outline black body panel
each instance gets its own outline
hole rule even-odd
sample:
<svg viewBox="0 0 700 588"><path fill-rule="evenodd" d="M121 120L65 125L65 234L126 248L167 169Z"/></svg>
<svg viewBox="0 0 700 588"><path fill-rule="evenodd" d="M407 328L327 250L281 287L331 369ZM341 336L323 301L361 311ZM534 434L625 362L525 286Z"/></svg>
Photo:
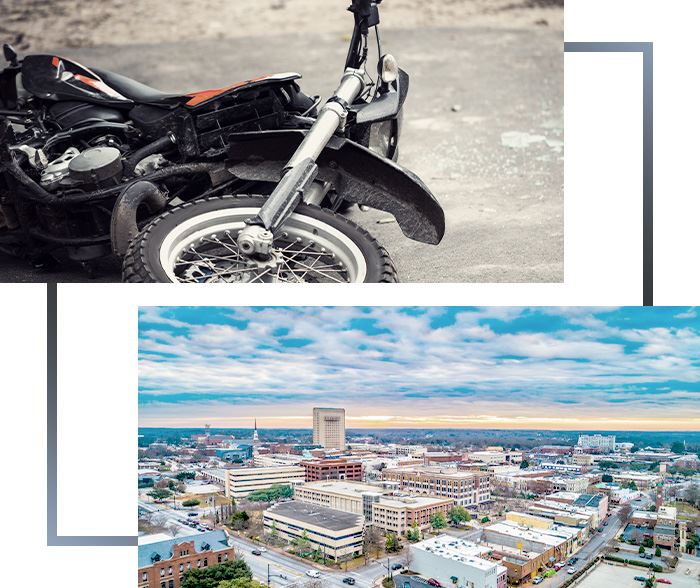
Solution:
<svg viewBox="0 0 700 588"><path fill-rule="evenodd" d="M343 199L372 207L394 215L405 236L424 243L437 244L442 240L445 230L445 217L441 206L427 187L415 174L393 162L350 140L334 136L317 160L319 168L318 179L332 182L336 191ZM305 131L291 130L232 135L229 139L229 171L243 180L279 182L284 167L305 136Z"/></svg>
<svg viewBox="0 0 700 588"><path fill-rule="evenodd" d="M91 122L99 121L119 123L125 123L126 119L122 111L116 109L89 103L74 101L60 101L50 106L49 111L54 120L59 124L62 129L68 129Z"/></svg>

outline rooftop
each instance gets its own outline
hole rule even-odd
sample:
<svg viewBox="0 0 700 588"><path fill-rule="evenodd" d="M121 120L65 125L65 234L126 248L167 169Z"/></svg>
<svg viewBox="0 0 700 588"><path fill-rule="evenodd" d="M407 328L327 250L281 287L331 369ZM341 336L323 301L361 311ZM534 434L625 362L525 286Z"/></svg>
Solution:
<svg viewBox="0 0 700 588"><path fill-rule="evenodd" d="M299 501L291 501L277 504L269 508L266 512L294 519L300 522L334 531L342 531L342 530L363 525L363 517L358 514L349 513L312 504Z"/></svg>
<svg viewBox="0 0 700 588"><path fill-rule="evenodd" d="M177 537L166 540L149 543L145 543L138 546L138 568L147 567L158 561L165 561L171 559L173 555L172 548L176 545L193 541L195 550L199 553L207 550L218 551L228 547L228 540L224 531L212 531L183 537Z"/></svg>
<svg viewBox="0 0 700 588"><path fill-rule="evenodd" d="M503 521L488 526L486 530L540 543L551 546L556 546L576 535L579 530L559 525L554 525L549 529L533 529L522 526L510 521Z"/></svg>
<svg viewBox="0 0 700 588"><path fill-rule="evenodd" d="M436 537L422 541L411 546L411 548L433 553L446 559L457 561L481 570L486 571L498 566L498 564L481 558L481 556L489 552L489 547L478 545L472 542L452 537L448 535L441 535Z"/></svg>
<svg viewBox="0 0 700 588"><path fill-rule="evenodd" d="M301 489L308 488L359 499L365 494L369 493L380 495L380 504L387 506L393 506L398 507L402 506L415 507L427 506L450 500L445 498L429 496L418 496L407 494L398 493L392 494L384 494L385 489L381 487L363 483L340 480L329 480L325 481L308 482L298 487Z"/></svg>
<svg viewBox="0 0 700 588"><path fill-rule="evenodd" d="M579 506L584 506L588 507L597 508L600 504L604 497L604 495L600 494L582 494L575 500L574 505Z"/></svg>
<svg viewBox="0 0 700 588"><path fill-rule="evenodd" d="M341 480L326 480L322 481L307 482L300 487L301 489L306 488L316 489L340 494L353 495L359 497L364 493L369 492L377 492L381 493L382 488L377 486L357 482L353 482Z"/></svg>
<svg viewBox="0 0 700 588"><path fill-rule="evenodd" d="M408 466L402 466L394 468L387 468L384 472L413 472L419 474L436 475L446 477L462 479L468 479L480 475L488 475L480 472L462 470L452 467L428 466L422 466L410 465Z"/></svg>

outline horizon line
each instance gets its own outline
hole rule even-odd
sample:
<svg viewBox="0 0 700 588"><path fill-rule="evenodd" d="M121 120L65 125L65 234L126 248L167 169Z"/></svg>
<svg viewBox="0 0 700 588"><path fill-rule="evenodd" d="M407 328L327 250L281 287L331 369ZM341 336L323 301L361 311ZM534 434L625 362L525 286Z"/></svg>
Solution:
<svg viewBox="0 0 700 588"><path fill-rule="evenodd" d="M481 428L465 427L346 427L346 431L357 430L423 430L444 431L448 430L463 431L514 431L577 432L581 431L590 432L613 432L636 433L696 433L700 434L700 429L663 429L655 430L633 429L558 429L554 428L550 429L540 428L495 428L485 427ZM205 430L205 426L169 426L139 425L137 429L198 429ZM306 430L313 431L313 426L309 427L281 427L277 426L261 427L257 426L257 430ZM217 426L211 428L215 430L220 429L229 429L254 430L254 427L232 426Z"/></svg>

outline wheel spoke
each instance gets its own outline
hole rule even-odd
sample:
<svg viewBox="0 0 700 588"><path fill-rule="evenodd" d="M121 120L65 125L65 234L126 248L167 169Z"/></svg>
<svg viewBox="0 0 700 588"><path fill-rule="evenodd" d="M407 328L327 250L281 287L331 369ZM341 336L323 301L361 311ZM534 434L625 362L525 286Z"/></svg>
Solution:
<svg viewBox="0 0 700 588"><path fill-rule="evenodd" d="M273 282L280 283L329 282L342 283L355 280L363 269L364 262L354 248L349 235L343 239L320 219L313 219L300 216L283 229L283 233L275 237L271 254L268 259L250 257L242 253L238 247L236 236L244 219L249 217L250 211L243 216L208 226L206 231L184 233L173 245L170 270L177 280L184 283L200 283L221 282L250 283Z"/></svg>

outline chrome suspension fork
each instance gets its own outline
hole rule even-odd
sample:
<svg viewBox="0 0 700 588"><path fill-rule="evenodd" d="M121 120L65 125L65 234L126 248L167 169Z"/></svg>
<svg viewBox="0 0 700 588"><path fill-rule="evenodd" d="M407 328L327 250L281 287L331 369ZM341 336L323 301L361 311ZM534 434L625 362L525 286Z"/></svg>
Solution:
<svg viewBox="0 0 700 588"><path fill-rule="evenodd" d="M250 220L238 236L237 240L240 250L247 255L255 254L266 255L270 253L274 233L282 226L302 199L308 203L319 204L331 186L314 181L319 170L315 162L337 130L344 130L349 107L364 90L365 84L362 69L347 68L337 89L331 98L326 102L306 136L284 168L282 179L255 217Z"/></svg>

